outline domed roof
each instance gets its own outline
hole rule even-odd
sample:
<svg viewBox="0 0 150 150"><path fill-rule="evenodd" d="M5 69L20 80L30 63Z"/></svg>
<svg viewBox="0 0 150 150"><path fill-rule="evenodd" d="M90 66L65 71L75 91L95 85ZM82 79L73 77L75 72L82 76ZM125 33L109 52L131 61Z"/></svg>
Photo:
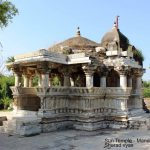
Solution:
<svg viewBox="0 0 150 150"><path fill-rule="evenodd" d="M66 40L60 43L56 44L49 48L47 49L50 51L62 53L63 52L63 48L69 48L73 50L81 50L92 49L99 46L99 44L93 41L81 36L80 34L79 27L76 35L76 37L73 37Z"/></svg>
<svg viewBox="0 0 150 150"><path fill-rule="evenodd" d="M121 49L122 47L122 50L126 50L127 49L129 45L129 41L127 37L123 34L122 34L118 28L117 28L115 24L114 25L114 26L111 31L107 32L103 37L101 41L101 45L105 47L107 47L108 43L115 42L113 41L117 42Z"/></svg>

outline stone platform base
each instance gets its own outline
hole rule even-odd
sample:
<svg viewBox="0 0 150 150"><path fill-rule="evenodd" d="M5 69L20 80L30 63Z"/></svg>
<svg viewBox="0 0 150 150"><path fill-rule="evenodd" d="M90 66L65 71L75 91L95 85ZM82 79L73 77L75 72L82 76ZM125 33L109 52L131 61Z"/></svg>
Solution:
<svg viewBox="0 0 150 150"><path fill-rule="evenodd" d="M29 120L21 118L21 120L19 117L18 119L14 119L6 121L3 121L3 126L0 127L0 132L4 133L13 134L17 134L23 136L29 136L39 134L41 133L41 129L40 120L34 119L36 120L31 120L31 119Z"/></svg>
<svg viewBox="0 0 150 150"><path fill-rule="evenodd" d="M36 113L24 112L13 118L11 120L3 121L3 126L0 126L0 132L3 132L11 134L18 134L22 136L29 136L37 134L44 132L44 133L53 131L71 129L87 131L94 131L106 129L118 129L116 130L125 129L150 129L150 114L146 114L144 111L138 110L134 110L136 111L131 111L127 118L126 116L114 117L116 116L90 116L92 117L82 115L77 117L78 116L72 116L71 114L67 116L65 116L62 114L53 115L53 117L40 117L36 116ZM20 115L23 113L24 117Z"/></svg>
<svg viewBox="0 0 150 150"><path fill-rule="evenodd" d="M128 127L126 128L131 129L145 129L147 130L148 129L149 131L150 127L150 113L144 113L146 112L142 109L138 109L130 111L128 119Z"/></svg>

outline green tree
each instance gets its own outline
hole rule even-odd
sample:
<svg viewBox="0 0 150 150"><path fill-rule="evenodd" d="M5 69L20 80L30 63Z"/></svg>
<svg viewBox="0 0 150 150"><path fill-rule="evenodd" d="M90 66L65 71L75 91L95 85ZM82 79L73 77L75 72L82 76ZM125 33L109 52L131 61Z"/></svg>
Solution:
<svg viewBox="0 0 150 150"><path fill-rule="evenodd" d="M15 61L15 60L14 56L10 56L12 57L8 57L8 60L7 58L6 63L10 63Z"/></svg>
<svg viewBox="0 0 150 150"><path fill-rule="evenodd" d="M14 56L10 56L12 57L8 57L6 61L7 64L10 63L16 62L15 61L15 60ZM8 64L7 66L7 68L10 72L11 68Z"/></svg>
<svg viewBox="0 0 150 150"><path fill-rule="evenodd" d="M143 81L144 91L143 92L144 98L150 98L150 81Z"/></svg>
<svg viewBox="0 0 150 150"><path fill-rule="evenodd" d="M144 88L150 88L150 81L143 81L143 84Z"/></svg>
<svg viewBox="0 0 150 150"><path fill-rule="evenodd" d="M11 76L8 77L3 75L1 76L0 77L0 101L1 107L5 107L4 106L9 104L8 100L9 101L10 100L11 102L12 96L12 92L10 88L10 86L13 86L14 84L14 78L15 77Z"/></svg>
<svg viewBox="0 0 150 150"><path fill-rule="evenodd" d="M13 17L17 15L18 13L18 9L15 7L16 6L9 1L7 0L0 0L0 28L6 27L10 21L11 23L13 18Z"/></svg>
<svg viewBox="0 0 150 150"><path fill-rule="evenodd" d="M144 98L150 98L150 88L144 88L143 94Z"/></svg>
<svg viewBox="0 0 150 150"><path fill-rule="evenodd" d="M134 50L133 51L133 56L136 62L137 60L141 66L142 65L143 67L144 56L141 50L136 49Z"/></svg>

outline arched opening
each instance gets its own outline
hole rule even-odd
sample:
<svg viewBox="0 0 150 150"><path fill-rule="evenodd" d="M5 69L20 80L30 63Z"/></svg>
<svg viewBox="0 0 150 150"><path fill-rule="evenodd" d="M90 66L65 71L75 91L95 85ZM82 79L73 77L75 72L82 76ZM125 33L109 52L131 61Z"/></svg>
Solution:
<svg viewBox="0 0 150 150"><path fill-rule="evenodd" d="M71 77L74 82L74 86L77 87L85 87L86 85L86 80L85 75L81 67L78 67L77 69L78 71L71 74Z"/></svg>
<svg viewBox="0 0 150 150"><path fill-rule="evenodd" d="M54 69L56 68L52 69L50 75L49 76L50 86L62 86L63 84L63 77L62 73L59 72L58 69Z"/></svg>
<svg viewBox="0 0 150 150"><path fill-rule="evenodd" d="M108 73L107 77L106 82L107 87L119 87L120 85L120 78L118 72L114 70L112 70Z"/></svg>
<svg viewBox="0 0 150 150"><path fill-rule="evenodd" d="M99 74L95 72L93 75L93 86L96 87L100 87L100 78Z"/></svg>

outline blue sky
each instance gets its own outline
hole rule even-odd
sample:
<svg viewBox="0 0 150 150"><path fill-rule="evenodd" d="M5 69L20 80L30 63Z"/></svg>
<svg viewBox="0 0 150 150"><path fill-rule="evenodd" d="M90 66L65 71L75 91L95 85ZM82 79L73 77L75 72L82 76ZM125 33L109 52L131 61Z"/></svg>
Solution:
<svg viewBox="0 0 150 150"><path fill-rule="evenodd" d="M119 22L119 27L121 32L126 35L129 39L131 44L135 45L137 48L141 49L145 57L144 67L148 68L150 65L150 52L149 48L150 40L149 36L150 34L150 0L85 0L11 0L16 6L19 10L19 15L14 18L12 23L10 23L8 27L0 30L0 40L3 45L3 50L2 55L6 58L17 54L29 52L37 50L41 48L47 48L54 44L58 42L74 36L76 32L76 29L79 25L81 32L82 36L86 37L99 43L104 34L111 29L115 20L116 15L120 15ZM145 80L150 80L150 70L147 70L143 78Z"/></svg>

